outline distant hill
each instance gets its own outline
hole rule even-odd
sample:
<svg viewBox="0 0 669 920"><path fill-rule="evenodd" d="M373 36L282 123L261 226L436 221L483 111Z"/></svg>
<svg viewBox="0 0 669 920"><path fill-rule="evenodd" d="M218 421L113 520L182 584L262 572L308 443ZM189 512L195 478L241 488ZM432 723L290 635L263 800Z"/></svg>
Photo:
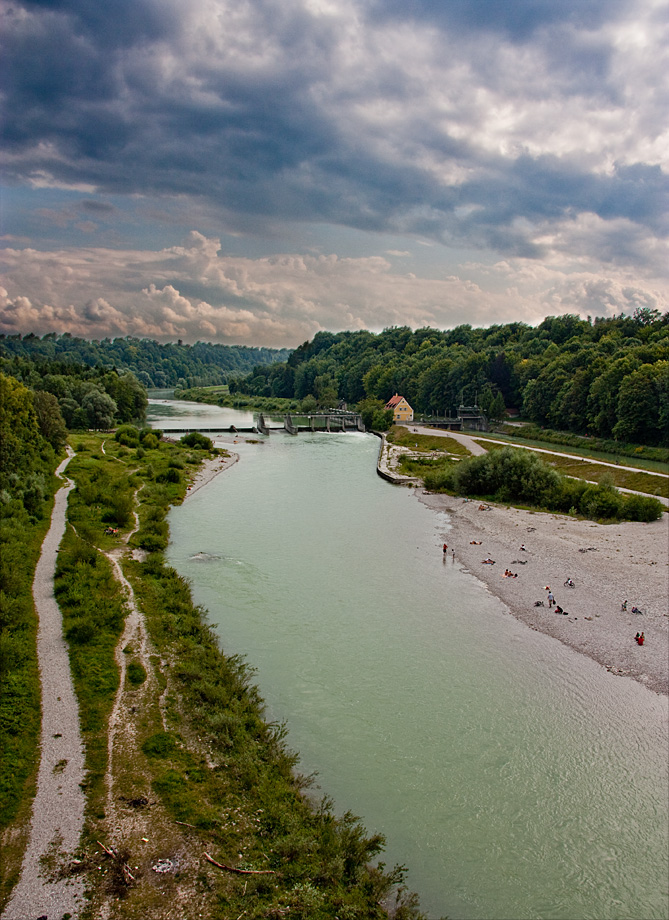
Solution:
<svg viewBox="0 0 669 920"><path fill-rule="evenodd" d="M128 337L90 341L67 334L61 335L50 333L40 338L32 334L0 335L0 356L10 358L15 356L36 359L40 358L116 369L120 372L131 371L146 388L157 388L215 385L226 383L229 376L241 376L249 373L253 368L287 361L291 353L289 349L276 349L221 345L199 342L193 345L181 344L161 344L155 341Z"/></svg>

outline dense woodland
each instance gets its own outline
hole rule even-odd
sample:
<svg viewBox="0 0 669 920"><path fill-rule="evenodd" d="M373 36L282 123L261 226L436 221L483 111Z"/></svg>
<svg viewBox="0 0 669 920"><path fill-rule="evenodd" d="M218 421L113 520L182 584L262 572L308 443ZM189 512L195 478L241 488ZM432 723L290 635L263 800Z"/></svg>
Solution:
<svg viewBox="0 0 669 920"><path fill-rule="evenodd" d="M122 373L99 366L94 368L65 361L53 361L42 358L15 357L8 359L0 357L0 371L20 381L34 392L32 399L39 422L56 449L65 443L66 429L84 429L107 430L118 424L143 420L148 402L146 391L131 372ZM58 436L47 434L46 429L59 432Z"/></svg>
<svg viewBox="0 0 669 920"><path fill-rule="evenodd" d="M641 444L662 445L669 444L669 315L643 308L628 316L584 320L573 314L547 318L536 328L517 322L477 329L465 324L448 331L425 328L413 332L409 327L394 327L377 334L366 331L336 333L321 332L293 352L286 362L256 368L247 376L229 381L230 393L303 399L312 396L323 406L341 400L353 405L367 399L387 400L396 392L405 396L418 414L455 415L459 405L477 402L491 418L499 418L511 406L540 426Z"/></svg>
<svg viewBox="0 0 669 920"><path fill-rule="evenodd" d="M97 367L115 368L120 372L131 371L145 388L163 388L225 384L229 375L241 375L250 372L254 367L287 360L291 351L243 346L231 346L198 342L194 346L180 343L161 344L155 341L127 337L97 341L89 341L66 334L49 333L41 338L34 335L0 335L0 356L8 358L14 356L37 358Z"/></svg>

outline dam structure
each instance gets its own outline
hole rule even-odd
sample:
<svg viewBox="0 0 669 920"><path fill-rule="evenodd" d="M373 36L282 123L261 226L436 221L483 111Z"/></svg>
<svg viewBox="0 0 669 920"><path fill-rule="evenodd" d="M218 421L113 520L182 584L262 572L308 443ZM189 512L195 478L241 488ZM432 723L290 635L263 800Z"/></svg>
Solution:
<svg viewBox="0 0 669 920"><path fill-rule="evenodd" d="M366 429L361 416L357 413L341 410L333 410L326 412L294 415L285 414L283 424L276 424L276 420L266 420L264 413L259 413L252 426L242 427L232 425L223 427L215 426L198 425L187 427L161 428L165 435L186 434L196 431L206 435L245 433L254 433L268 436L272 433L280 432L296 435L300 432L336 432L357 431L364 432Z"/></svg>

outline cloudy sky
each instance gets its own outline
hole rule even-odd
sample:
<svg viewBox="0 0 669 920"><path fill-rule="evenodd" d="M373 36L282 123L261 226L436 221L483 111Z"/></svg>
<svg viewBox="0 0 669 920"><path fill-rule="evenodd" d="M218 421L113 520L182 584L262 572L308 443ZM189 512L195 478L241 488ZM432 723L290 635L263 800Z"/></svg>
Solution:
<svg viewBox="0 0 669 920"><path fill-rule="evenodd" d="M323 329L480 325L516 320L535 323L547 315L632 313L637 306L669 310L669 0L107 0L0 0L4 21L1 28L2 170L0 333L61 331L93 338L124 335L293 347Z"/></svg>

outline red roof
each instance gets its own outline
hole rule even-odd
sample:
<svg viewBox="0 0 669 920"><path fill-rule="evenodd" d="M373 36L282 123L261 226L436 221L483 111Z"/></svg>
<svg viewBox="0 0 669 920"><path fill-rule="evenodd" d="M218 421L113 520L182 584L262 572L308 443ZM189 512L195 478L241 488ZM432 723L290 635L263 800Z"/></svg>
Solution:
<svg viewBox="0 0 669 920"><path fill-rule="evenodd" d="M397 393L386 403L385 408L388 409L394 408L396 406L403 400L403 396L399 396Z"/></svg>

